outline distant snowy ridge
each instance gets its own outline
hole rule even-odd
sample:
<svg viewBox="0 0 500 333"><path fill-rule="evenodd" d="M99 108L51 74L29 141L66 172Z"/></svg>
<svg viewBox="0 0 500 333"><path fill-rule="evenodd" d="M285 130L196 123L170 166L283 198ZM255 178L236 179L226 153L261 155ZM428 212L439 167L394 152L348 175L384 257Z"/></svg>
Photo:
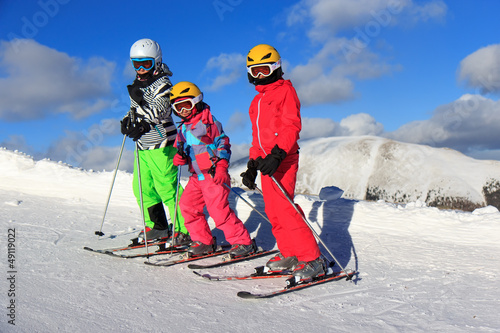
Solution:
<svg viewBox="0 0 500 333"><path fill-rule="evenodd" d="M0 190L11 191L47 197L52 197L72 200L76 202L83 200L100 205L104 204L109 193L113 172L97 172L80 169L61 162L56 162L46 159L35 161L33 157L16 151L11 151L0 147ZM113 204L128 205L135 205L135 200L131 189L132 175L122 171L118 171L113 198Z"/></svg>
<svg viewBox="0 0 500 333"><path fill-rule="evenodd" d="M335 186L344 191L343 198L362 200L381 200L397 203L424 202L430 206L471 211L476 208L490 205L500 208L500 162L476 160L454 150L400 142L379 137L365 136L361 137L335 137L304 140L300 142L300 164L297 181L297 193L310 194L319 194L322 187ZM0 189L13 190L25 193L65 198L84 199L104 204L112 179L112 172L96 172L75 168L63 163L46 160L35 161L33 158L22 153L0 149ZM112 198L123 204L135 204L131 188L132 174L119 170L115 186L120 188L118 192L126 195ZM239 175L245 170L247 157L237 161L233 161L230 170L233 185L244 188ZM83 189L88 193L93 193L89 199L78 193ZM188 180L183 176L183 184Z"/></svg>
<svg viewBox="0 0 500 333"><path fill-rule="evenodd" d="M426 202L430 206L468 210L490 205L500 208L500 162L476 160L454 150L400 142L379 137L369 136L360 137L336 137L308 139L300 142L300 164L297 182L297 193L317 194L324 186L337 186L343 190L345 198L364 200L381 200L398 203L406 203L418 201ZM235 177L245 169L245 164L239 163L230 169L235 186L242 186L240 177Z"/></svg>

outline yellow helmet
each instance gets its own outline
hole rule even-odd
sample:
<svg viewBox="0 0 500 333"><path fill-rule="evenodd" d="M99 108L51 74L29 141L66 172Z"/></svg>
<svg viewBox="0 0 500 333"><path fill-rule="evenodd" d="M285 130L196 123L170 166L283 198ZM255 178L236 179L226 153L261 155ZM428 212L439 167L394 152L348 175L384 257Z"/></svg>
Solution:
<svg viewBox="0 0 500 333"><path fill-rule="evenodd" d="M185 81L183 81L178 83L172 87L170 93L170 97L172 108L175 114L183 119L188 119L194 115L202 110L202 104L199 103L203 101L203 95L199 88L195 84ZM184 112L188 112L188 115L182 116L181 114L186 113ZM192 111L194 107L196 109Z"/></svg>
<svg viewBox="0 0 500 333"><path fill-rule="evenodd" d="M176 84L171 88L170 95L170 100L173 101L178 98L183 97L189 97L196 98L201 95L200 100L201 101L203 97L203 95L199 88L194 84L190 82L184 81L183 81Z"/></svg>
<svg viewBox="0 0 500 333"><path fill-rule="evenodd" d="M250 50L247 56L247 67L260 64L270 63L274 63L278 62L281 58L279 54L275 48L269 45L265 44L259 44Z"/></svg>

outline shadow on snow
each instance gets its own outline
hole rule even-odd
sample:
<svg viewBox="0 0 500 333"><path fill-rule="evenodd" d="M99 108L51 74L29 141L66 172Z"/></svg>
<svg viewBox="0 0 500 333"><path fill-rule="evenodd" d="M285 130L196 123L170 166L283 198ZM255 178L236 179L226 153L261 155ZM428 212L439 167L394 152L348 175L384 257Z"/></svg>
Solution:
<svg viewBox="0 0 500 333"><path fill-rule="evenodd" d="M354 245L349 231L349 227L352 219L355 205L357 201L332 196L332 188L338 191L342 191L334 187L325 187L320 191L319 200L314 201L311 209L307 215L307 220L316 230L320 229L318 235L335 257L339 265L347 269L352 257L354 260L354 268L357 272L358 263ZM272 228L269 222L264 220L262 216L252 209L249 217L244 222L246 227L256 240L257 244L265 249L273 249L276 245L276 241L272 233ZM260 193L249 191L247 200L256 210L265 215L264 202ZM246 204L237 202L241 200L235 193L241 195L247 191L237 187L232 187L234 193L231 193L229 197L230 206L236 210L237 205ZM320 243L321 252L329 259L332 259L328 253Z"/></svg>

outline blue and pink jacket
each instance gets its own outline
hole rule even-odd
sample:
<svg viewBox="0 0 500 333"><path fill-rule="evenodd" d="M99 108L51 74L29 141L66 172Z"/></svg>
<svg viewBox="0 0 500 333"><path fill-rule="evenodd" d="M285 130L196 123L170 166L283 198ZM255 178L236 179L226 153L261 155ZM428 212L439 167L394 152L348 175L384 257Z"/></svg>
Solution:
<svg viewBox="0 0 500 333"><path fill-rule="evenodd" d="M198 175L198 180L204 180L210 169L219 159L225 159L229 162L231 153L229 139L223 131L222 124L211 114L209 105L204 104L204 109L189 119L182 122L178 129L176 140L174 145L178 150L180 141L184 143L184 151L189 157L189 171L194 174Z"/></svg>

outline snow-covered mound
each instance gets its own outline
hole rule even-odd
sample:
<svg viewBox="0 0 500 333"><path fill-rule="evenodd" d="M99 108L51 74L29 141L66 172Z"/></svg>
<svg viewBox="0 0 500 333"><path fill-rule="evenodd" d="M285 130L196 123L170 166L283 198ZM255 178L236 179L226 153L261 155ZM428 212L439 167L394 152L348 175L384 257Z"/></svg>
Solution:
<svg viewBox="0 0 500 333"><path fill-rule="evenodd" d="M16 151L10 151L4 148L0 148L0 189L49 197L54 197L78 201L85 200L99 204L104 203L108 195L114 172L97 172L84 170L72 167L66 164L45 159L36 161L32 157ZM120 204L129 205L134 202L132 191L132 174L118 171L116 179L113 200Z"/></svg>
<svg viewBox="0 0 500 333"><path fill-rule="evenodd" d="M300 141L300 165L297 183L297 192L301 193L318 194L323 186L337 186L343 190L345 198L365 200L382 200L398 203L406 203L418 200L423 201L432 206L469 210L488 205L500 207L500 162L477 160L466 156L454 150L400 142L379 137L366 136L362 137L333 137ZM232 175L237 175L244 170L245 166L240 164L231 169ZM240 177L233 177L236 186L242 186Z"/></svg>

